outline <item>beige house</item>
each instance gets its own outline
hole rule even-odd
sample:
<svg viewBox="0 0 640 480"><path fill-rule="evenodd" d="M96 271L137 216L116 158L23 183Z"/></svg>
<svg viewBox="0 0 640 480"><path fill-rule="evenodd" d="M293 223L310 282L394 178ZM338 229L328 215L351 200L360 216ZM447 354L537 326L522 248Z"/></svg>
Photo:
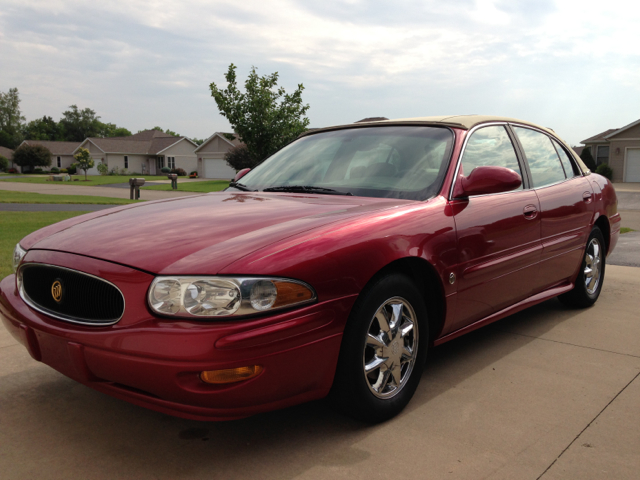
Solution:
<svg viewBox="0 0 640 480"><path fill-rule="evenodd" d="M131 136L123 137L99 138L87 138L75 149L87 148L95 162L94 168L89 170L88 174L98 174L97 165L103 162L110 169L126 170L131 173L148 174L155 175L160 174L163 167L184 169L187 174L198 169L195 151L197 145L186 137L178 137L155 130L147 130Z"/></svg>
<svg viewBox="0 0 640 480"><path fill-rule="evenodd" d="M581 143L585 144L585 148L589 148L597 164L608 163L613 171L613 182L640 182L640 119L626 126L618 129L610 129L606 131L582 141Z"/></svg>
<svg viewBox="0 0 640 480"><path fill-rule="evenodd" d="M30 146L42 146L48 149L51 153L51 167L64 168L68 168L74 161L73 154L80 144L79 142L48 141L34 140L25 140L20 144L22 145L26 144Z"/></svg>
<svg viewBox="0 0 640 480"><path fill-rule="evenodd" d="M198 175L203 178L222 179L233 179L237 172L225 162L224 158L225 154L232 148L241 143L235 135L216 132L203 142L195 151L197 157Z"/></svg>

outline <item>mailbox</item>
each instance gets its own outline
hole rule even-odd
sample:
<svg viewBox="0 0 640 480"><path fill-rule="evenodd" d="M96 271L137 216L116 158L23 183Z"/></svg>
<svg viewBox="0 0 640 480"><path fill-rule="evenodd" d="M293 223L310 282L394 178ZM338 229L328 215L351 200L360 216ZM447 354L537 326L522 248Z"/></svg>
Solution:
<svg viewBox="0 0 640 480"><path fill-rule="evenodd" d="M129 179L130 191L130 199L133 199L138 200L140 197L140 186L142 186L146 183L144 178L131 178Z"/></svg>
<svg viewBox="0 0 640 480"><path fill-rule="evenodd" d="M167 176L171 181L171 183L172 189L176 190L177 188L177 181L178 175L176 174L168 174Z"/></svg>

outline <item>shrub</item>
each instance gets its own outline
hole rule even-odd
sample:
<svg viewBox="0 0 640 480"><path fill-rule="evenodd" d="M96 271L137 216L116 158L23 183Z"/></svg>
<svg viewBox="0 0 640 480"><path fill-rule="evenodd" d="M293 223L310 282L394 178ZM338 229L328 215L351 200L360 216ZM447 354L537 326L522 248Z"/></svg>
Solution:
<svg viewBox="0 0 640 480"><path fill-rule="evenodd" d="M34 168L33 171L33 173L38 174L42 174L44 172L42 168Z"/></svg>
<svg viewBox="0 0 640 480"><path fill-rule="evenodd" d="M613 172L612 168L608 165L608 164L605 163L601 164L596 168L595 173L596 173L605 177L611 181L612 180Z"/></svg>
<svg viewBox="0 0 640 480"><path fill-rule="evenodd" d="M591 151L590 147L584 147L580 156L583 161L588 168L593 172L595 172L596 168L596 164L591 153Z"/></svg>
<svg viewBox="0 0 640 480"><path fill-rule="evenodd" d="M67 168L67 172L72 175L77 173L77 165L74 163L73 163Z"/></svg>
<svg viewBox="0 0 640 480"><path fill-rule="evenodd" d="M190 172L190 176L192 175L196 175L196 177L198 173L197 170L192 171Z"/></svg>
<svg viewBox="0 0 640 480"><path fill-rule="evenodd" d="M161 170L161 172L166 174L171 173L171 169L168 167L162 167Z"/></svg>
<svg viewBox="0 0 640 480"><path fill-rule="evenodd" d="M114 176L119 175L119 171L118 167L113 167L112 169L108 171L108 175L110 176Z"/></svg>
<svg viewBox="0 0 640 480"><path fill-rule="evenodd" d="M181 168L175 168L171 170L170 173L174 173L178 175L179 176L185 176L187 175L185 170Z"/></svg>
<svg viewBox="0 0 640 480"><path fill-rule="evenodd" d="M108 168L107 164L103 163L99 163L96 167L100 175L107 175L108 173Z"/></svg>
<svg viewBox="0 0 640 480"><path fill-rule="evenodd" d="M10 162L9 161L6 157L0 155L0 171L7 171L9 167Z"/></svg>
<svg viewBox="0 0 640 480"><path fill-rule="evenodd" d="M68 173L68 170L64 168L61 168L60 171L60 173Z"/></svg>
<svg viewBox="0 0 640 480"><path fill-rule="evenodd" d="M251 154L246 145L242 144L232 148L226 153L224 158L229 166L233 168L237 171L247 168L255 168L260 162Z"/></svg>
<svg viewBox="0 0 640 480"><path fill-rule="evenodd" d="M25 167L28 169L35 167L46 167L51 166L51 152L46 148L39 145L31 146L27 144L23 144L13 152L13 162L21 167ZM42 171L41 168L38 169Z"/></svg>
<svg viewBox="0 0 640 480"><path fill-rule="evenodd" d="M55 173L56 174L60 172L60 171L61 170L56 167L52 167L50 170L51 173Z"/></svg>

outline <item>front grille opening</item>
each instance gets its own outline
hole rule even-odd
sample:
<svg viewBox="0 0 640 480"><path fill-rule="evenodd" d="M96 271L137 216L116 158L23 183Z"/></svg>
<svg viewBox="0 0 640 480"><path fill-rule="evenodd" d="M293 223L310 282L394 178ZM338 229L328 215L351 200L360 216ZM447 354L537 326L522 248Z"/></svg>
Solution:
<svg viewBox="0 0 640 480"><path fill-rule="evenodd" d="M22 287L26 295L36 308L59 319L80 323L102 325L115 323L123 316L125 304L124 298L119 289L105 280L77 271L60 267L37 264L26 264L21 267Z"/></svg>

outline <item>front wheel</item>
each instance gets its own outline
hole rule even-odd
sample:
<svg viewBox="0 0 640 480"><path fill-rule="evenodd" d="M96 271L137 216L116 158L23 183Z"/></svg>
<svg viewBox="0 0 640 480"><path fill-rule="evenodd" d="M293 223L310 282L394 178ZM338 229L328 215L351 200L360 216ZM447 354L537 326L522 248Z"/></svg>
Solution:
<svg viewBox="0 0 640 480"><path fill-rule="evenodd" d="M584 308L592 306L597 300L602 289L605 271L605 261L606 251L604 238L601 231L598 227L594 227L589 237L580 270L574 288L570 291L558 297L561 302L569 306L579 308Z"/></svg>
<svg viewBox="0 0 640 480"><path fill-rule="evenodd" d="M405 275L393 274L382 278L362 293L352 312L344 333L336 375L330 397L335 405L347 414L368 422L380 422L397 415L411 399L419 383L428 343L428 327L426 307L419 291Z"/></svg>

